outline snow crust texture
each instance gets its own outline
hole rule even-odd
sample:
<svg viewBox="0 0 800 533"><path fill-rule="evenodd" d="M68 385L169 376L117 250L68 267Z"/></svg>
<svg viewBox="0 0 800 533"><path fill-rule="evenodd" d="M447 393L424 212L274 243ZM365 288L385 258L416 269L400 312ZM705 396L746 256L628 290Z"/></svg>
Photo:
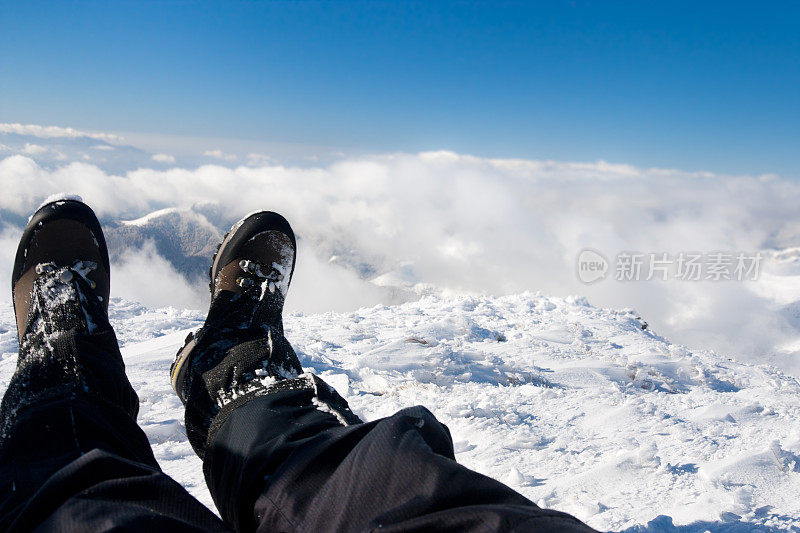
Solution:
<svg viewBox="0 0 800 533"><path fill-rule="evenodd" d="M374 420L416 403L427 407L452 431L457 459L468 467L503 481L540 505L572 513L597 529L619 531L800 531L800 383L774 368L737 363L710 352L690 351L649 331L633 311L597 309L581 298L553 298L527 293L503 297L431 297L394 307L378 306L346 314L286 315L286 333L306 371L318 374L345 397L361 419ZM110 311L130 378L141 399L140 422L163 469L213 510L200 465L185 436L182 405L170 388L168 369L187 332L202 325L204 312L172 309L149 309L129 301L112 299ZM0 391L5 391L15 366L17 343L12 309L5 305L0 314Z"/></svg>

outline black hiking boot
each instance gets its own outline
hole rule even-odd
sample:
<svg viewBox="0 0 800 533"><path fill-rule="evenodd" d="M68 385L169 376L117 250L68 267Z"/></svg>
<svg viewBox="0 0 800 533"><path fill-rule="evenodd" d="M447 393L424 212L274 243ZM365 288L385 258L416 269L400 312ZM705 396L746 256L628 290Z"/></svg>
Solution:
<svg viewBox="0 0 800 533"><path fill-rule="evenodd" d="M19 352L16 369L0 406L0 442L4 439L9 428L26 408L51 403L60 399L91 397L90 401L121 407L134 421L138 410L138 399L127 380L116 340L107 316L110 283L107 247L99 222L91 209L79 200L64 199L45 204L31 217L21 237L12 274L12 290L19 342Z"/></svg>
<svg viewBox="0 0 800 533"><path fill-rule="evenodd" d="M303 371L298 358L283 334L282 311L295 265L296 243L294 233L285 218L275 212L258 212L239 221L223 239L212 261L210 272L211 303L206 321L198 332L187 337L185 345L178 353L170 371L172 386L186 407L186 424L188 439L202 458L211 422L221 409L234 401L259 394L280 381L297 377Z"/></svg>
<svg viewBox="0 0 800 533"><path fill-rule="evenodd" d="M39 208L30 219L21 237L12 274L12 292L19 340L21 345L33 337L50 334L56 331L76 328L91 332L99 326L97 322L106 322L110 287L109 260L103 232L93 211L85 204L77 200L65 199L48 203Z"/></svg>

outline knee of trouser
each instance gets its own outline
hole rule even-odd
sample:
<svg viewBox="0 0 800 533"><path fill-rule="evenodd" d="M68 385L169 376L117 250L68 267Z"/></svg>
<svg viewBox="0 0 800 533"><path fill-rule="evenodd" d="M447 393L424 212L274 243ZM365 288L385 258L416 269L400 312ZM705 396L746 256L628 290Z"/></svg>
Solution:
<svg viewBox="0 0 800 533"><path fill-rule="evenodd" d="M399 432L413 431L419 434L435 453L454 459L454 452L452 438L449 430L446 425L440 422L426 407L419 405L403 409L387 419Z"/></svg>

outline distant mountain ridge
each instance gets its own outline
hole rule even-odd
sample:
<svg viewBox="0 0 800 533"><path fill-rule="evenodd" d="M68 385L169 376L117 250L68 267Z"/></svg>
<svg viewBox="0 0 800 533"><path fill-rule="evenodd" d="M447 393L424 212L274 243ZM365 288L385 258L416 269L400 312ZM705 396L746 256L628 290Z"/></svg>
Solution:
<svg viewBox="0 0 800 533"><path fill-rule="evenodd" d="M119 221L116 225L104 228L112 262L119 258L129 249L143 247L147 241L152 241L157 252L190 280L206 276L212 255L222 236L223 232L202 214L190 208L167 208L149 214L136 220Z"/></svg>

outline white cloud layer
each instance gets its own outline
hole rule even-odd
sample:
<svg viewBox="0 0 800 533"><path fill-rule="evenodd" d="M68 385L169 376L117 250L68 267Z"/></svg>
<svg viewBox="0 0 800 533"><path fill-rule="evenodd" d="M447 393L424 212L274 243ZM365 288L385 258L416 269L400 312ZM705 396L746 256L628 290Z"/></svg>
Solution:
<svg viewBox="0 0 800 533"><path fill-rule="evenodd" d="M49 149L43 146L31 143L26 143L22 151L26 154L33 155L39 154L47 151Z"/></svg>
<svg viewBox="0 0 800 533"><path fill-rule="evenodd" d="M608 280L587 287L577 282L574 261L579 250L589 246L613 257L617 252L748 251L800 245L800 184L772 176L726 176L609 164L487 159L445 152L362 157L311 168L272 166L227 168L210 164L194 169L141 169L122 175L111 175L91 165L75 162L50 171L19 154L0 161L0 208L26 217L50 192L67 189L79 193L102 217L135 218L156 209L213 201L232 219L254 210L273 209L286 215L302 238L299 267L288 305L305 310L343 309L386 302L386 293L326 259L331 252L350 253L386 270L405 265L403 274L450 291L504 293L533 290L555 295L580 294L599 305L636 308L658 333L695 347L709 347L747 360L767 361L778 347L798 339L792 312L757 294L745 283L680 282L676 281L625 283ZM192 302L192 286L174 285L176 291L137 288L156 274L147 274L148 265L162 266L146 249L141 257L127 260L114 277L130 279L119 288L132 296L143 289L146 303L160 302L161 294L170 294L175 306ZM785 368L795 368L792 358L780 360Z"/></svg>
<svg viewBox="0 0 800 533"><path fill-rule="evenodd" d="M193 284L188 281L165 259L159 256L151 240L146 242L142 249L128 250L111 266L112 275L111 296L138 301L149 307L168 307L202 309L208 305L208 297L203 295L207 285L200 282Z"/></svg>
<svg viewBox="0 0 800 533"><path fill-rule="evenodd" d="M159 153L153 155L152 158L154 161L162 163L173 164L175 163L175 157L168 154Z"/></svg>
<svg viewBox="0 0 800 533"><path fill-rule="evenodd" d="M217 149L211 150L205 150L203 153L204 156L210 157L225 161L233 161L237 159L237 155L225 153L221 150Z"/></svg>
<svg viewBox="0 0 800 533"><path fill-rule="evenodd" d="M18 123L0 123L0 133L5 133L23 135L29 135L41 138L72 138L85 137L108 142L118 142L122 140L119 136L106 133L94 133L77 130L69 127L49 126L34 125L30 124L26 125Z"/></svg>

